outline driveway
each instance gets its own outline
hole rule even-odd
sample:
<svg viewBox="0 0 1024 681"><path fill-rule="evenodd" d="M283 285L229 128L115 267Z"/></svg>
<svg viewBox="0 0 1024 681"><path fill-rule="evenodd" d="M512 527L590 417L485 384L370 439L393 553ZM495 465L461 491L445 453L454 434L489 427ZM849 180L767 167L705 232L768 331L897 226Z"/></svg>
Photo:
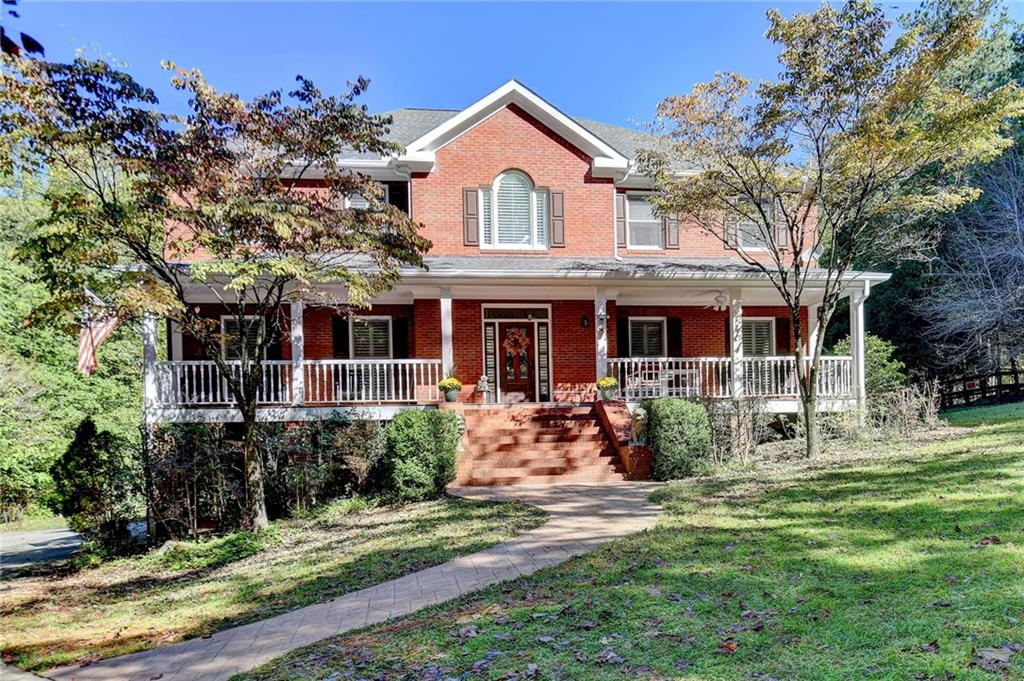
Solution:
<svg viewBox="0 0 1024 681"><path fill-rule="evenodd" d="M81 536L66 528L0 533L0 576L6 576L14 572L21 571L29 567L66 560L80 548L82 541Z"/></svg>

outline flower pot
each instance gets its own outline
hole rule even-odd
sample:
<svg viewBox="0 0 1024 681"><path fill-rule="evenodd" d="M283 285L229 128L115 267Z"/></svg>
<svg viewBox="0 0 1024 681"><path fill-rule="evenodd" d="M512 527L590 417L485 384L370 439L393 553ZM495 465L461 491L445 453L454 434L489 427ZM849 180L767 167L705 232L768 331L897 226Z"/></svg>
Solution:
<svg viewBox="0 0 1024 681"><path fill-rule="evenodd" d="M614 387L609 389L601 389L599 390L602 401L607 401L605 402L613 401L615 396L616 390Z"/></svg>
<svg viewBox="0 0 1024 681"><path fill-rule="evenodd" d="M459 393L460 391L457 389L453 389L444 392L445 402L457 402Z"/></svg>

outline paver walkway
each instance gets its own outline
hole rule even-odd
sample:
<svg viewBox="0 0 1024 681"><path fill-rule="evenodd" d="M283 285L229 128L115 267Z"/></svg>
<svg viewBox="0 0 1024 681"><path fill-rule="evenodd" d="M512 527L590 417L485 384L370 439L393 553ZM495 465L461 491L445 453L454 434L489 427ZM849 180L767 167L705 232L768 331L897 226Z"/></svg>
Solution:
<svg viewBox="0 0 1024 681"><path fill-rule="evenodd" d="M104 660L85 667L70 667L49 671L49 678L82 681L102 680L107 681L167 681L220 680L327 637L399 617L485 587L548 567L589 551L599 544L647 529L658 517L660 508L646 500L656 483L614 483L610 484L456 488L450 492L472 499L505 501L518 500L540 507L550 515L548 521L538 528L494 547L406 576L314 605L202 638L121 657Z"/></svg>

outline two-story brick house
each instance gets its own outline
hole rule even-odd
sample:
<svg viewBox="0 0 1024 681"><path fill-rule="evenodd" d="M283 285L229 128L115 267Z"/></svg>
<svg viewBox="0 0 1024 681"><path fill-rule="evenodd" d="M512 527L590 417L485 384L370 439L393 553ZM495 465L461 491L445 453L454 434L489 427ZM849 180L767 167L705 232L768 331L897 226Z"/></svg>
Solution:
<svg viewBox="0 0 1024 681"><path fill-rule="evenodd" d="M424 225L423 235L433 242L426 269L409 269L399 284L359 315L292 304L288 333L267 364L262 419L303 420L340 409L352 409L386 418L401 408L432 408L441 399L435 383L452 369L461 380L471 442L493 427L503 428L489 452L562 451L576 447L607 454L606 442L595 432L591 410L598 376L616 375L627 403L661 395L731 397L741 394L762 396L773 411L796 412L797 392L789 316L772 284L714 237L680 223L655 217L648 202L650 183L635 172L635 154L654 139L632 130L569 117L514 80L463 110L405 109L394 111L390 135L406 152L390 159L354 155L346 164L382 183L388 200ZM148 420L236 420L229 397L196 343L170 326L167 362L154 362L153 333L149 328L146 407ZM854 357L827 358L819 381L823 409L850 408L864 392L864 301L873 285L889 278L884 274L858 273L849 277ZM583 429L568 439L538 420L561 413ZM564 457L539 470L565 473L572 468ZM802 323L804 334L816 300L812 285ZM525 438L526 420L534 424L537 437ZM758 243L737 243L734 247L757 250Z"/></svg>

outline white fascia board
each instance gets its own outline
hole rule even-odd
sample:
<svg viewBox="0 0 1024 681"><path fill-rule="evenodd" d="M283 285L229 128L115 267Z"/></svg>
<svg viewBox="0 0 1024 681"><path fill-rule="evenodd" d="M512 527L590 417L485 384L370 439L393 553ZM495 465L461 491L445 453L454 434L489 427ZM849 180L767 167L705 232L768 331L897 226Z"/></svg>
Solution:
<svg viewBox="0 0 1024 681"><path fill-rule="evenodd" d="M409 144L405 153L399 160L429 157L432 161L434 152L458 137L495 112L512 104L518 105L539 121L591 156L593 173L602 177L625 173L630 162L612 147L517 81L511 80Z"/></svg>
<svg viewBox="0 0 1024 681"><path fill-rule="evenodd" d="M657 285L668 281L704 284L726 282L738 286L767 287L774 286L766 275L749 272L685 272L656 274L642 273L636 274L611 270L600 270L594 269L541 272L534 270L479 270L464 268L463 269L438 271L424 270L403 273L402 280L407 283L448 281L456 284L471 280L495 282L506 281L510 283L532 280L538 282L572 279L581 280L614 280L629 283ZM860 272L843 277L845 282L866 281L880 283L888 280L891 275L884 273ZM816 285L824 281L824 277L808 277L807 289L821 288Z"/></svg>
<svg viewBox="0 0 1024 681"><path fill-rule="evenodd" d="M362 174L377 180L408 180L411 169L407 170L397 163L395 158L386 158L382 159L343 159L338 161L338 165L355 173ZM314 166L308 168L303 171L300 166L295 166L286 171L284 177L296 178L302 170L302 179L318 180L324 178L324 173L322 168Z"/></svg>

